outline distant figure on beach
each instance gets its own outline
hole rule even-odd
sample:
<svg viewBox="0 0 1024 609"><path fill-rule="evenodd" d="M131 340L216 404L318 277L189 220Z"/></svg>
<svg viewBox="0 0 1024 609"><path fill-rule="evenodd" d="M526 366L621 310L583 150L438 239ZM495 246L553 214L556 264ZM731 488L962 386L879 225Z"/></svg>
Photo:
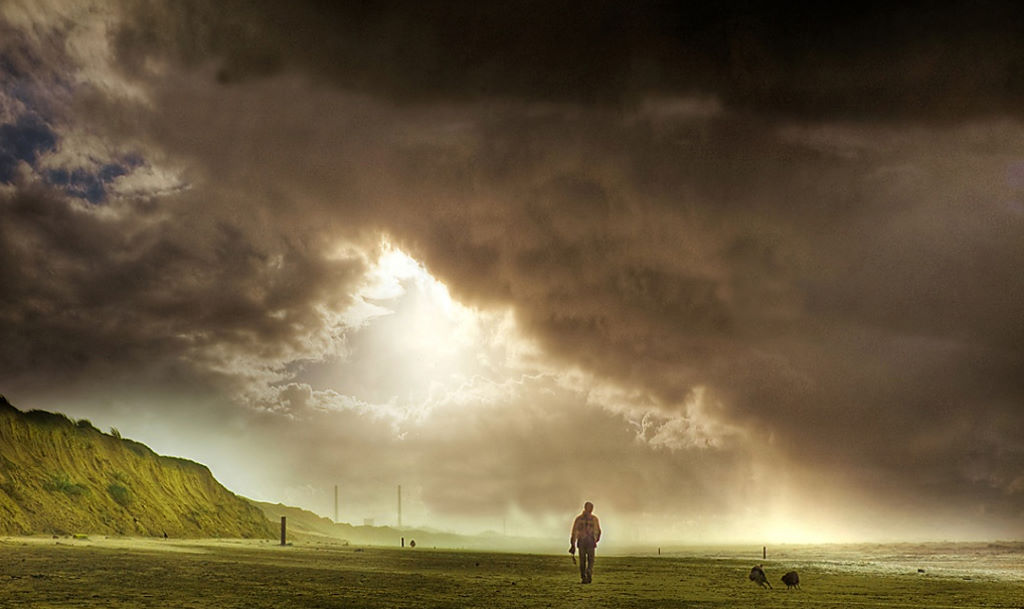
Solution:
<svg viewBox="0 0 1024 609"><path fill-rule="evenodd" d="M583 511L573 522L571 533L569 554L574 555L578 546L580 554L579 568L582 584L591 584L596 546L601 536L601 530L598 518L593 513L593 504L589 501L585 503Z"/></svg>
<svg viewBox="0 0 1024 609"><path fill-rule="evenodd" d="M787 585L787 589L795 588L799 589L799 577L797 571L790 571L785 574L780 580Z"/></svg>
<svg viewBox="0 0 1024 609"><path fill-rule="evenodd" d="M763 569L763 566L759 565L752 568L749 575L749 579L760 585L762 588L766 587L770 589L772 588Z"/></svg>

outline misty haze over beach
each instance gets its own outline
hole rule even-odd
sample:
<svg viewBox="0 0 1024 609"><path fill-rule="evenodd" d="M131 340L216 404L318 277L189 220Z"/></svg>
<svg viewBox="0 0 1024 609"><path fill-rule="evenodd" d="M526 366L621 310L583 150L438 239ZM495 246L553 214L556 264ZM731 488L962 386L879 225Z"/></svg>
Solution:
<svg viewBox="0 0 1024 609"><path fill-rule="evenodd" d="M233 494L317 512L340 522L397 527L400 484L402 527L563 541L584 501L594 501L610 547L728 544L1020 540L1024 534L1024 13L1016 2L872 4L794 8L761 3L395 2L378 5L254 1L8 0L0 4L0 390L18 408L59 412L204 466Z"/></svg>

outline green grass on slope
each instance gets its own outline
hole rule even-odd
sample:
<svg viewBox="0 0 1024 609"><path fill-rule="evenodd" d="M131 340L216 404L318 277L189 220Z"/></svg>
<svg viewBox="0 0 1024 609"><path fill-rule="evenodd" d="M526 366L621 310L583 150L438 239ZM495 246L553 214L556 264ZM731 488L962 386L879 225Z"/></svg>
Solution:
<svg viewBox="0 0 1024 609"><path fill-rule="evenodd" d="M1024 589L1020 582L935 577L909 573L881 575L835 572L834 568L805 565L801 570L802 590L760 589L747 579L750 563L706 558L645 557L598 557L593 585L581 585L569 556L558 556L311 546L279 547L270 542L197 546L173 545L177 552L90 547L87 542L63 541L64 546L13 541L0 542L0 597L19 607L132 608L136 607L305 608L578 608L836 608L1018 608L1024 606ZM774 580L784 566L765 564Z"/></svg>
<svg viewBox="0 0 1024 609"><path fill-rule="evenodd" d="M85 419L75 422L61 414L38 411L20 412L0 396L0 534L89 533L185 537L274 537L274 529L260 511L219 484L204 465L181 459L159 456L143 444L98 431Z"/></svg>

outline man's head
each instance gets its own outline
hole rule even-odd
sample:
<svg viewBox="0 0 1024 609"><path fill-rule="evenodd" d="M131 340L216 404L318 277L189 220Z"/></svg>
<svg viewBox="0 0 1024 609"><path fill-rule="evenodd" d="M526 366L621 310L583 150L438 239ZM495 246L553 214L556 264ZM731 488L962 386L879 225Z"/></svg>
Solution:
<svg viewBox="0 0 1024 609"><path fill-rule="evenodd" d="M592 503L588 501L584 503L584 512L588 514L592 513L594 507Z"/></svg>

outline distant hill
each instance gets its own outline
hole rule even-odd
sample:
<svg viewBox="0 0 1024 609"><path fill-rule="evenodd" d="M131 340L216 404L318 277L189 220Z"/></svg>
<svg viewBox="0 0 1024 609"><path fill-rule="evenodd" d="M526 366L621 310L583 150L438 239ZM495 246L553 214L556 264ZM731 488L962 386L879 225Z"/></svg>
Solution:
<svg viewBox="0 0 1024 609"><path fill-rule="evenodd" d="M415 540L417 547L429 548L468 549L498 551L538 551L553 552L561 550L563 545L561 540L554 541L543 539L509 537L493 533L486 533L478 535L466 535L426 529L410 528L398 528L387 526L356 526L346 523L336 523L327 518L297 507L247 500L265 512L266 517L278 528L283 515L287 520L287 534L289 539L297 538L308 541L326 539L358 545L399 547L404 537L406 545Z"/></svg>
<svg viewBox="0 0 1024 609"><path fill-rule="evenodd" d="M305 538L328 538L360 545L399 546L403 537L408 542L414 539L418 545L452 548L465 547L475 547L483 544L481 538L448 533L415 529L400 529L384 526L356 526L346 523L335 523L312 512L296 507L249 500L254 505L261 509L270 521L279 525L281 516L287 517L287 529L289 537L296 535Z"/></svg>
<svg viewBox="0 0 1024 609"><path fill-rule="evenodd" d="M73 421L64 415L36 410L21 412L0 395L0 534L104 534L183 537L275 538L275 528L258 508L218 484L207 467L188 460L158 455L143 444L96 430L87 420Z"/></svg>

